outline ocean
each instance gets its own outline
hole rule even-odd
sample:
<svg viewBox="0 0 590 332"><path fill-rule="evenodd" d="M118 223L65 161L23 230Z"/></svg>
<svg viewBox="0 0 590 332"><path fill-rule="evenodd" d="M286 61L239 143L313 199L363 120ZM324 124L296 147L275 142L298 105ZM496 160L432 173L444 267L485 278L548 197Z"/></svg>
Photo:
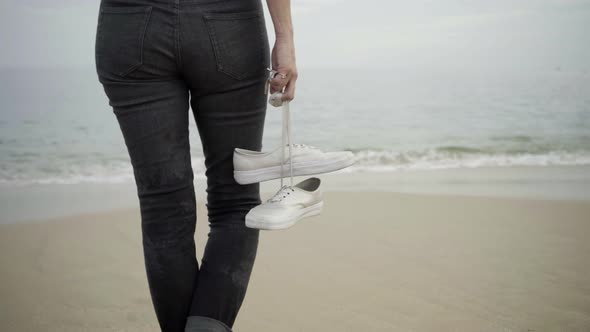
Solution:
<svg viewBox="0 0 590 332"><path fill-rule="evenodd" d="M536 72L435 72L388 69L324 69L302 68L297 86L297 95L291 105L294 142L316 146L326 151L352 150L357 158L357 164L341 172L371 172L525 166L541 167L555 165L590 165L590 72L571 72L557 68ZM121 132L93 68L21 68L0 70L0 184L124 183L133 181L133 174ZM280 146L281 132L281 112L269 105L265 126L263 152ZM191 115L191 150L195 177L205 177L202 150L194 120Z"/></svg>

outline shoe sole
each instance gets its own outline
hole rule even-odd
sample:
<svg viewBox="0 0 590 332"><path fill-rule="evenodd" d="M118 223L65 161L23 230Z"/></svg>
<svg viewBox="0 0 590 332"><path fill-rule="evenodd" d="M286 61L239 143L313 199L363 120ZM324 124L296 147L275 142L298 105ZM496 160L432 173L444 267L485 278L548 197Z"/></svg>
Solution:
<svg viewBox="0 0 590 332"><path fill-rule="evenodd" d="M350 158L331 160L327 162L305 162L293 163L293 176L312 175L326 173L342 169L350 166L355 163L354 157ZM234 171L234 178L238 184L248 184L261 182L281 178L281 166L273 166L265 168L246 171ZM288 164L284 166L284 177L290 176L289 166Z"/></svg>
<svg viewBox="0 0 590 332"><path fill-rule="evenodd" d="M296 224L300 220L304 218L315 216L320 214L322 210L324 202L322 201L301 210L299 214L290 219L280 222L280 223L256 220L247 214L245 219L245 223L247 227L252 228L263 230L280 230L289 228Z"/></svg>

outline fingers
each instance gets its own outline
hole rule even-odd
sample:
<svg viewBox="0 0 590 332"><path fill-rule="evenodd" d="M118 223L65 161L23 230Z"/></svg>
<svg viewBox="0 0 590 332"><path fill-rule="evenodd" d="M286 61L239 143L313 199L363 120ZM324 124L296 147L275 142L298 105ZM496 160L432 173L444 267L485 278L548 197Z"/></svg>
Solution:
<svg viewBox="0 0 590 332"><path fill-rule="evenodd" d="M284 93L282 95L282 100L285 101L290 101L294 99L295 91L296 80L294 78L287 83Z"/></svg>
<svg viewBox="0 0 590 332"><path fill-rule="evenodd" d="M278 73L270 80L271 93L277 92L283 92L283 90L288 82L288 79L286 74Z"/></svg>
<svg viewBox="0 0 590 332"><path fill-rule="evenodd" d="M270 90L271 94L278 91L283 93L283 100L292 100L294 97L295 86L295 82L297 78L297 73L292 71L283 72L279 71L270 81Z"/></svg>

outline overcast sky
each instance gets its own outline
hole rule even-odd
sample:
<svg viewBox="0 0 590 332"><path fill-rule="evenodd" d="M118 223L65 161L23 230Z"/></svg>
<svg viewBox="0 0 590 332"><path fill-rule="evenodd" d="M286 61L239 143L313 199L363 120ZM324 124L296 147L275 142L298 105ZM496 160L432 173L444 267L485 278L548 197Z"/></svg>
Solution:
<svg viewBox="0 0 590 332"><path fill-rule="evenodd" d="M590 0L362 0L292 0L298 61L299 67L446 67L533 68L560 68L575 70L590 70ZM0 66L93 66L94 41L99 1L81 0L19 0L0 3L0 35L1 41ZM272 28L270 18L266 16L269 33Z"/></svg>

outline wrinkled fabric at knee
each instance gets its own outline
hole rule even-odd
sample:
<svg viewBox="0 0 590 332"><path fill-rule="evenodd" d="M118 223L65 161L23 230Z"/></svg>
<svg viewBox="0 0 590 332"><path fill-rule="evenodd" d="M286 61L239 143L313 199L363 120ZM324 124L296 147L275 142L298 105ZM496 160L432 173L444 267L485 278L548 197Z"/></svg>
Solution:
<svg viewBox="0 0 590 332"><path fill-rule="evenodd" d="M185 332L232 332L231 328L222 322L209 317L203 316L189 316L186 325Z"/></svg>

